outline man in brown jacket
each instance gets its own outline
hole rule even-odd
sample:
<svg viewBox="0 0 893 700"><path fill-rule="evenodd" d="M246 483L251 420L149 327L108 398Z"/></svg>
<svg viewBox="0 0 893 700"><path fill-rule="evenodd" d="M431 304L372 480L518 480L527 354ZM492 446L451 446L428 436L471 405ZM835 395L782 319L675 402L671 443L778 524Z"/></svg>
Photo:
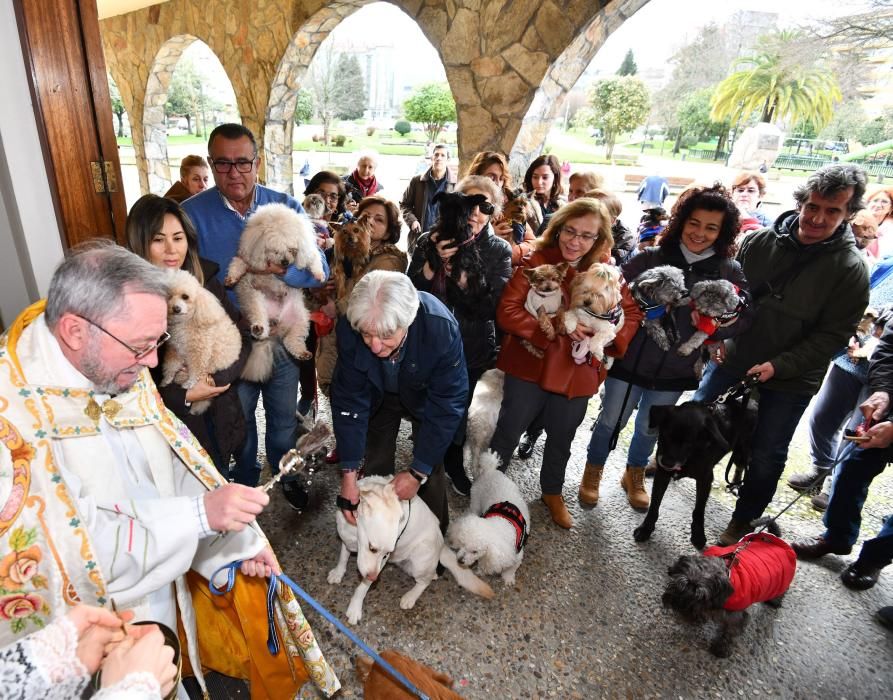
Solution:
<svg viewBox="0 0 893 700"><path fill-rule="evenodd" d="M408 250L411 256L420 233L430 230L437 218L438 206L432 201L439 192L453 192L456 182L456 174L447 168L449 153L447 146L439 144L434 147L431 168L421 175L414 176L404 192L400 205L402 216L409 227Z"/></svg>

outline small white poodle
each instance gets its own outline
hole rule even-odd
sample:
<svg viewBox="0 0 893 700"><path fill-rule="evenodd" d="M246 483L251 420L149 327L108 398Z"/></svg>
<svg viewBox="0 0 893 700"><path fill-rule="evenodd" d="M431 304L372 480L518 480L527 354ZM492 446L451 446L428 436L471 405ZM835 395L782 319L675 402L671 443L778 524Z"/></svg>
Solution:
<svg viewBox="0 0 893 700"><path fill-rule="evenodd" d="M530 519L528 507L516 484L499 469L499 459L491 450L481 454L479 462L480 470L476 476L471 487L469 511L450 524L447 534L447 543L456 551L457 559L465 566L477 565L478 573L485 575L501 575L505 585L514 585L516 573L522 562L524 549L530 530Z"/></svg>
<svg viewBox="0 0 893 700"><path fill-rule="evenodd" d="M302 291L289 286L276 275L267 273L271 266L286 268L291 265L307 269L321 283L325 278L313 227L309 220L284 204L272 203L258 208L248 221L239 241L238 254L232 260L225 279L225 286L234 286L241 310L251 324L251 333L255 341L241 377L250 381L262 382L269 378L272 370L273 356L272 347L267 340L271 334L281 337L285 349L297 359L305 360L311 357L305 342L311 326Z"/></svg>
<svg viewBox="0 0 893 700"><path fill-rule="evenodd" d="M188 390L203 378L213 385L211 374L229 367L238 360L242 341L240 333L217 298L202 286L194 276L185 270L178 270L171 273L168 301L168 331L171 337L167 344L164 359L161 386L167 386L174 381ZM190 413L197 415L205 412L210 405L211 399L192 403Z"/></svg>

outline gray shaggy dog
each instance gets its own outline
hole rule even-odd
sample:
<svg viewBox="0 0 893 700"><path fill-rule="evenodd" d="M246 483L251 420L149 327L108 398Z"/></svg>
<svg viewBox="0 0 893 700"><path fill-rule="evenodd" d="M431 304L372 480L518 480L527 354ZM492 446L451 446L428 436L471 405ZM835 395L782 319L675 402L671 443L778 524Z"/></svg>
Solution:
<svg viewBox="0 0 893 700"><path fill-rule="evenodd" d="M692 305L705 322L700 324L692 336L676 350L679 355L687 356L702 346L713 333L706 331L712 326L716 330L721 323L732 321L736 316L736 312L741 304L741 299L735 285L724 279L717 279L698 282L693 285L690 294Z"/></svg>
<svg viewBox="0 0 893 700"><path fill-rule="evenodd" d="M687 302L687 293L683 271L673 265L661 265L644 271L630 283L630 292L645 313L643 324L648 334L661 350L668 351L671 343L663 324L667 314L660 311L661 308L669 310Z"/></svg>

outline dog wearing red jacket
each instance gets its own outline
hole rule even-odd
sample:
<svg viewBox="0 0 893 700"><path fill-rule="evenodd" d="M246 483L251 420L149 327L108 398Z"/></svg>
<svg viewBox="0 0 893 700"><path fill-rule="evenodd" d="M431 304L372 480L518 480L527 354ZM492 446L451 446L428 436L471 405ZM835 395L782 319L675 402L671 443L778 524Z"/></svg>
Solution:
<svg viewBox="0 0 893 700"><path fill-rule="evenodd" d="M778 608L793 579L796 567L796 553L782 538L766 532L748 534L736 544L727 547L713 546L705 550L702 555L682 556L668 569L670 579L662 597L663 607L669 607L689 622L702 623L713 617L718 618L720 630L709 646L714 655L724 658L730 655L734 640L742 631L747 621L747 608L756 603L765 603Z"/></svg>

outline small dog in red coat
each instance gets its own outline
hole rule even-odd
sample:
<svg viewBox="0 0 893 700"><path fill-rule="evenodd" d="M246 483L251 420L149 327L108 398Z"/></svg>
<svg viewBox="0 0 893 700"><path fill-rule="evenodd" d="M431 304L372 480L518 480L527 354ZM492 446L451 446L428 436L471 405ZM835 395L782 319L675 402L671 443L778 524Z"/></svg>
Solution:
<svg viewBox="0 0 893 700"><path fill-rule="evenodd" d="M670 608L690 622L701 623L712 617L719 617L720 631L708 647L714 655L724 658L730 655L734 640L742 631L747 621L747 608L756 603L763 602L777 608L793 579L796 568L796 553L782 538L766 532L748 534L736 544L727 547L715 546L706 549L702 555L682 556L668 569L670 580L662 596L663 605Z"/></svg>

